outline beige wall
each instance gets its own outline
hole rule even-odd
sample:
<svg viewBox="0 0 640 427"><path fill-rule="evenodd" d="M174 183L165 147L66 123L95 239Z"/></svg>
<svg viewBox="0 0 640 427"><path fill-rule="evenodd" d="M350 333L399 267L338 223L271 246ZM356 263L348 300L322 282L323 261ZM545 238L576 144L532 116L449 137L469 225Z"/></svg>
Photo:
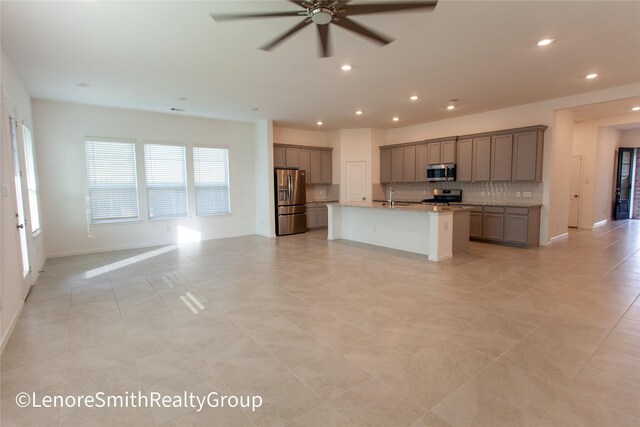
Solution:
<svg viewBox="0 0 640 427"><path fill-rule="evenodd" d="M640 147L640 128L636 129L626 130L621 130L620 141L620 147ZM640 111L638 117L639 127L640 125Z"/></svg>
<svg viewBox="0 0 640 427"><path fill-rule="evenodd" d="M617 149L620 143L620 131L612 127L598 127L598 137L596 153L596 178L594 188L595 193L593 211L594 223L601 221L610 219L612 216L613 208L615 179L615 175L617 156Z"/></svg>

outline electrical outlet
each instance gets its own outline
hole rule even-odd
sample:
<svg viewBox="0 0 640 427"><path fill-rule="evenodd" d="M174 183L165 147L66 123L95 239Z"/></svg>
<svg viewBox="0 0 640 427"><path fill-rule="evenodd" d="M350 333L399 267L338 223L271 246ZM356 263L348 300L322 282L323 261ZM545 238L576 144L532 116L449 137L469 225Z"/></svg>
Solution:
<svg viewBox="0 0 640 427"><path fill-rule="evenodd" d="M424 197L427 193L426 190L423 190L422 194Z"/></svg>
<svg viewBox="0 0 640 427"><path fill-rule="evenodd" d="M519 192L516 192L516 196L517 198L521 197L521 192L517 191Z"/></svg>
<svg viewBox="0 0 640 427"><path fill-rule="evenodd" d="M10 188L8 184L2 184L2 197L10 197Z"/></svg>
<svg viewBox="0 0 640 427"><path fill-rule="evenodd" d="M522 193L523 197L530 198L532 197L533 193L531 192L524 192Z"/></svg>
<svg viewBox="0 0 640 427"><path fill-rule="evenodd" d="M485 197L485 192L483 191L481 191L480 195L482 196L480 197Z"/></svg>

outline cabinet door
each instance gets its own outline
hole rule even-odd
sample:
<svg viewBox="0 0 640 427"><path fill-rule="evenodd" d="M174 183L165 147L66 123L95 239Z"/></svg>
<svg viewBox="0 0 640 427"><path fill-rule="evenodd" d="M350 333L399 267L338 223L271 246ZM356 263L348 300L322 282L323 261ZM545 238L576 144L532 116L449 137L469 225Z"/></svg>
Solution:
<svg viewBox="0 0 640 427"><path fill-rule="evenodd" d="M541 132L535 131L518 133L514 134L513 151L513 181L540 181L542 173L542 145L538 137Z"/></svg>
<svg viewBox="0 0 640 427"><path fill-rule="evenodd" d="M417 156L416 165L416 176L418 182L427 182L427 175L426 171L429 164L428 159L428 145L426 144L416 146L416 158Z"/></svg>
<svg viewBox="0 0 640 427"><path fill-rule="evenodd" d="M473 148L473 143L472 139L458 140L456 168L457 168L456 175L456 181L472 181Z"/></svg>
<svg viewBox="0 0 640 427"><path fill-rule="evenodd" d="M328 225L328 209L326 205L327 204L324 204L317 208L317 226L320 227L327 227Z"/></svg>
<svg viewBox="0 0 640 427"><path fill-rule="evenodd" d="M482 217L483 217L482 213L476 212L470 212L470 229L469 233L470 237L482 238L482 231L483 221Z"/></svg>
<svg viewBox="0 0 640 427"><path fill-rule="evenodd" d="M485 212L483 215L483 238L489 240L504 241L504 214L498 213L489 213Z"/></svg>
<svg viewBox="0 0 640 427"><path fill-rule="evenodd" d="M387 183L391 182L391 149L380 149L380 183Z"/></svg>
<svg viewBox="0 0 640 427"><path fill-rule="evenodd" d="M438 143L429 143L428 145L428 149L429 153L428 154L428 158L429 164L441 164L441 145L438 141Z"/></svg>
<svg viewBox="0 0 640 427"><path fill-rule="evenodd" d="M472 171L473 181L489 181L491 169L491 141L490 137L473 138L473 164Z"/></svg>
<svg viewBox="0 0 640 427"><path fill-rule="evenodd" d="M321 150L310 150L310 184L322 184L322 167Z"/></svg>
<svg viewBox="0 0 640 427"><path fill-rule="evenodd" d="M305 183L308 184L310 183L310 149L299 149L299 169L306 171L305 176Z"/></svg>
<svg viewBox="0 0 640 427"><path fill-rule="evenodd" d="M492 154L491 163L491 181L510 181L512 177L512 159L513 135L501 135L492 137L492 145L491 150Z"/></svg>
<svg viewBox="0 0 640 427"><path fill-rule="evenodd" d="M309 205L308 203L306 211L307 221L307 228L309 229L318 227L317 218L317 209L314 204Z"/></svg>
<svg viewBox="0 0 640 427"><path fill-rule="evenodd" d="M454 140L450 141L445 141L441 142L440 159L441 163L445 164L454 163L456 162L456 144Z"/></svg>
<svg viewBox="0 0 640 427"><path fill-rule="evenodd" d="M274 157L274 168L284 168L285 166L285 148L283 147L274 147L273 151Z"/></svg>
<svg viewBox="0 0 640 427"><path fill-rule="evenodd" d="M416 182L416 146L407 146L409 147L404 147L403 152L404 165L403 166L403 182Z"/></svg>
<svg viewBox="0 0 640 427"><path fill-rule="evenodd" d="M528 215L523 215L505 214L505 241L510 242L524 244L528 244Z"/></svg>
<svg viewBox="0 0 640 427"><path fill-rule="evenodd" d="M297 148L291 148L287 147L285 150L285 164L287 168L298 168L299 166L299 149Z"/></svg>
<svg viewBox="0 0 640 427"><path fill-rule="evenodd" d="M394 182L402 182L404 178L404 158L403 147L398 147L396 148L392 148L391 157L391 180Z"/></svg>
<svg viewBox="0 0 640 427"><path fill-rule="evenodd" d="M323 150L321 153L322 172L321 173L321 182L324 184L332 184L332 151Z"/></svg>

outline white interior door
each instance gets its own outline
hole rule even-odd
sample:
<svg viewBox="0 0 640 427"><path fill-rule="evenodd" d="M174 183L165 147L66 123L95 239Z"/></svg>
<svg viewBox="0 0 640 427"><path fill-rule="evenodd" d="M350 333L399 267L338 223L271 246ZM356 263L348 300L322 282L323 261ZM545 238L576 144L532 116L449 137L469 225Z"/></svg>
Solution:
<svg viewBox="0 0 640 427"><path fill-rule="evenodd" d="M345 197L347 202L359 202L366 201L367 197L367 162L363 161L350 161L346 163L345 172L346 178L346 184Z"/></svg>
<svg viewBox="0 0 640 427"><path fill-rule="evenodd" d="M20 250L22 262L22 272L24 278L29 274L30 270L27 243L27 232L24 203L22 180L22 173L20 167L19 155L17 139L17 123L13 117L10 117L10 134L13 157L13 166L16 201L16 211L15 215L16 221L16 225L19 235Z"/></svg>
<svg viewBox="0 0 640 427"><path fill-rule="evenodd" d="M571 175L569 195L569 210L568 227L578 227L579 219L579 212L582 169L582 156L572 156L571 167Z"/></svg>

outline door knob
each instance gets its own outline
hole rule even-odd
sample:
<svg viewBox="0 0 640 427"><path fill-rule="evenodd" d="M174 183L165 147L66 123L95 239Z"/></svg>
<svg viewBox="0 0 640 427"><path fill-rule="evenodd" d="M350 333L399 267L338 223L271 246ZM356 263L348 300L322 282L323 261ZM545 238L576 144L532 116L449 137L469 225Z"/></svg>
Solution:
<svg viewBox="0 0 640 427"><path fill-rule="evenodd" d="M575 198L578 198L580 196L578 195L574 195Z"/></svg>
<svg viewBox="0 0 640 427"><path fill-rule="evenodd" d="M20 224L16 227L19 229L23 229L24 228L24 224Z"/></svg>

